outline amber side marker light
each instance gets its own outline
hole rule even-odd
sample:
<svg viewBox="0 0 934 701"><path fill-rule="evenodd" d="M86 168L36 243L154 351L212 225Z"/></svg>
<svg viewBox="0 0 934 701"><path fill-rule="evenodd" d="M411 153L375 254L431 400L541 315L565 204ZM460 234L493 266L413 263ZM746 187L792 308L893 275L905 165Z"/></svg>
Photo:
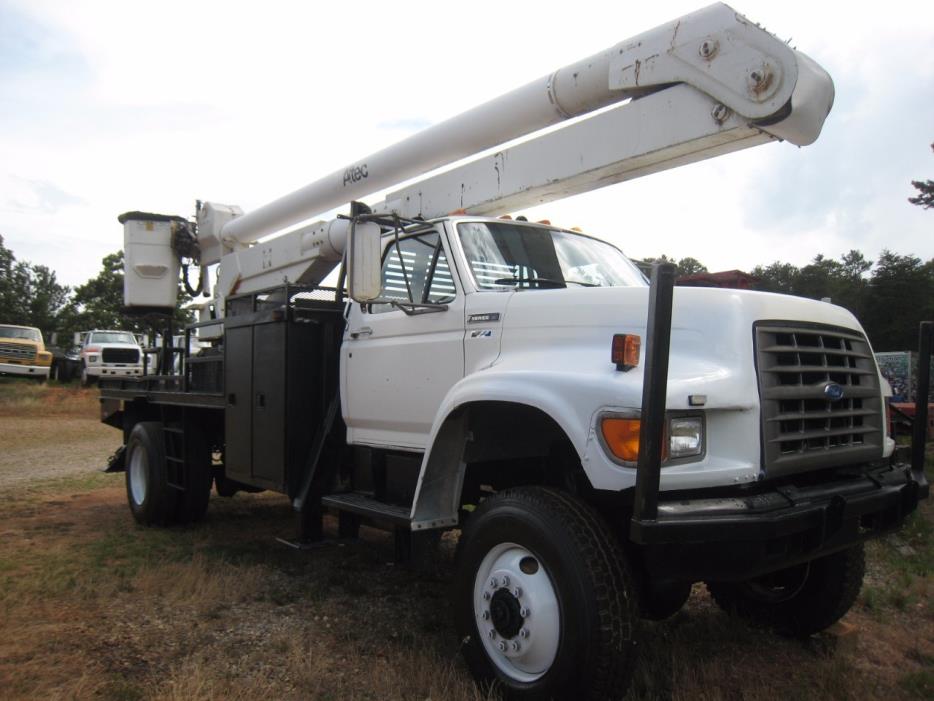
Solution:
<svg viewBox="0 0 934 701"><path fill-rule="evenodd" d="M617 370L624 371L628 371L639 365L639 360L641 344L641 339L639 335L625 334L615 334L612 339L611 356L611 360L616 366Z"/></svg>
<svg viewBox="0 0 934 701"><path fill-rule="evenodd" d="M637 462L639 454L639 438L641 421L637 418L604 417L601 422L601 429L604 441L606 445L617 459L628 462Z"/></svg>

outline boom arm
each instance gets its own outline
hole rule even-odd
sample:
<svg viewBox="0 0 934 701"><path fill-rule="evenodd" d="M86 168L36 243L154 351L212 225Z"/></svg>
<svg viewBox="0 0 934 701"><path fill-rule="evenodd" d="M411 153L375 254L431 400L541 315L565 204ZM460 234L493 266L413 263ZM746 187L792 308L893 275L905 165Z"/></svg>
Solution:
<svg viewBox="0 0 934 701"><path fill-rule="evenodd" d="M576 180L569 188L553 188L553 198L539 190L539 202L626 179L618 173L629 172L629 177L723 153L725 141L750 141L748 136L761 131L802 146L816 140L833 100L832 80L818 65L724 5L718 3L623 42L432 127L247 214L229 220L218 230L203 233L225 242L231 250L369 194L558 123L631 98L639 98L678 84L688 85L708 99L711 106L703 116L671 114L668 123L674 127L674 135L658 132L653 140L660 147L675 146L698 118L719 129L722 137L712 146L696 145L672 158L669 150L663 160L635 168L625 162L587 187L566 167L558 176ZM489 188L497 172L471 172L501 203L513 202L514 192ZM643 136L639 131L613 131L610 143L622 139L638 143ZM481 211L493 211L495 199L485 199ZM628 158L646 158L637 144ZM434 191L440 189L429 179L420 187ZM418 210L421 215L437 215L448 210ZM653 103L668 112L664 98ZM512 188L529 189L520 179ZM735 128L745 124L748 134ZM540 146L544 156L550 145ZM444 183L456 185L449 177Z"/></svg>
<svg viewBox="0 0 934 701"><path fill-rule="evenodd" d="M215 293L221 315L224 297L235 291L249 292L284 281L318 283L342 260L347 222L317 222L251 246L260 239L306 221L329 210L471 156L479 158L448 171L432 175L389 195L375 210L431 219L460 209L477 214L496 214L556 199L781 138L801 146L814 142L833 103L833 82L821 67L724 5L718 3L623 42L432 127L245 215L236 207L206 203L198 212L198 243L203 267L223 260ZM177 218L143 214L125 225L127 259L126 304L144 309L174 307L176 286L166 246L148 233L154 226L166 243ZM520 137L532 138L487 156L479 155ZM576 120L553 130L541 131L572 118Z"/></svg>

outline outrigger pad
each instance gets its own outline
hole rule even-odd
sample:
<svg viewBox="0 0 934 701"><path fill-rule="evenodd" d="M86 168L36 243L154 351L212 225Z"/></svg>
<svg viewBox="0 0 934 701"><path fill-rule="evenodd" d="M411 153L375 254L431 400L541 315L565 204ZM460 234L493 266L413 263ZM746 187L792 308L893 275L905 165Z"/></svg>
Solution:
<svg viewBox="0 0 934 701"><path fill-rule="evenodd" d="M123 472L126 470L125 456L126 452L126 445L122 445L108 458L107 465L102 472L108 473Z"/></svg>

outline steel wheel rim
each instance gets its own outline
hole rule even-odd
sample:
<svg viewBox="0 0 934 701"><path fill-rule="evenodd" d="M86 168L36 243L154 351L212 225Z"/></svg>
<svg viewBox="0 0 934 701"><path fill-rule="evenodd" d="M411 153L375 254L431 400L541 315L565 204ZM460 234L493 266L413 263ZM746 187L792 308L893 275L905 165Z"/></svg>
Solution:
<svg viewBox="0 0 934 701"><path fill-rule="evenodd" d="M511 679L524 683L534 682L546 674L555 660L560 639L560 610L556 591L542 561L526 548L514 543L501 543L491 549L480 564L475 578L473 599L475 619L481 642L489 658L500 671Z"/></svg>
<svg viewBox="0 0 934 701"><path fill-rule="evenodd" d="M129 471L131 496L136 505L141 506L145 500L147 491L147 486L148 460L144 450L140 448L136 448L132 453L130 460Z"/></svg>

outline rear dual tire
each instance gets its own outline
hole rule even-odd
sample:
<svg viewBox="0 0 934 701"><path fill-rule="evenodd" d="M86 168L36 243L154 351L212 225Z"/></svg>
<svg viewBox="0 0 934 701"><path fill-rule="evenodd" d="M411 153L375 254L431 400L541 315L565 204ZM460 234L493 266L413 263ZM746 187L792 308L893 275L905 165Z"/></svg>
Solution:
<svg viewBox="0 0 934 701"><path fill-rule="evenodd" d="M162 426L160 422L139 422L133 428L127 443L126 466L126 484L128 503L135 520L142 525L151 526L167 526L173 522L178 493L169 485L166 470L165 448ZM82 385L86 384L84 372L82 378Z"/></svg>
<svg viewBox="0 0 934 701"><path fill-rule="evenodd" d="M185 490L180 490L170 485L165 450L165 437L162 422L138 422L132 430L126 448L126 488L129 507L136 521L145 526L165 526L195 522L205 515L210 495L211 481L211 455L204 439L198 433L187 437L186 454L187 486Z"/></svg>

